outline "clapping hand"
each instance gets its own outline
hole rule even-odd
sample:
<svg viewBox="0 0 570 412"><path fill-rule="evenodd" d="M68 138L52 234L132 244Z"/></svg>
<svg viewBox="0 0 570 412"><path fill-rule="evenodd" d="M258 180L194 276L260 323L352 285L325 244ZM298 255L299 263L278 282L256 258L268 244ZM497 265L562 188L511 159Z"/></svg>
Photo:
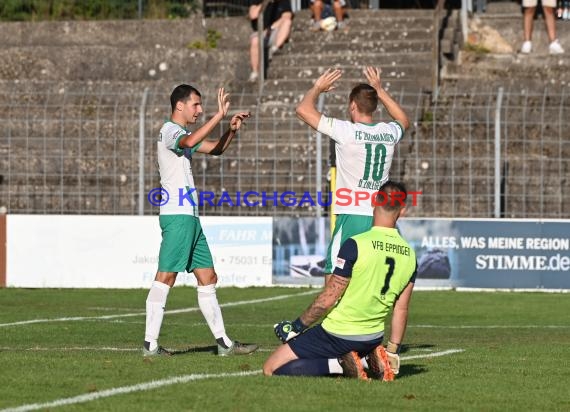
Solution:
<svg viewBox="0 0 570 412"><path fill-rule="evenodd" d="M340 79L342 75L342 71L339 69L327 69L315 82L314 87L318 89L319 93L328 92L336 88L334 84L336 81Z"/></svg>
<svg viewBox="0 0 570 412"><path fill-rule="evenodd" d="M224 117L227 113L230 105L230 102L229 93L226 93L223 87L218 90L218 112L221 113Z"/></svg>
<svg viewBox="0 0 570 412"><path fill-rule="evenodd" d="M239 130L242 124L245 119L250 117L252 113L248 112L240 112L232 116L230 123L230 129L233 133Z"/></svg>
<svg viewBox="0 0 570 412"><path fill-rule="evenodd" d="M379 68L374 67L370 66L367 66L364 70L364 74L367 80L370 85L371 86L378 91L382 89L381 76L381 69Z"/></svg>

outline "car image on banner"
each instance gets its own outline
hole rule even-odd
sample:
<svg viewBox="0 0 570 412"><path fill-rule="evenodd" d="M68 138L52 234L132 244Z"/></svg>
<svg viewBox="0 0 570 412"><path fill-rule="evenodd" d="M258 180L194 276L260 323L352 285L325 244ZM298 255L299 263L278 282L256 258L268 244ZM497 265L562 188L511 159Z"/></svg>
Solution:
<svg viewBox="0 0 570 412"><path fill-rule="evenodd" d="M324 270L325 256L328 238L330 237L329 218L285 218L274 218L273 225L273 265L274 283L283 284L313 284L317 285L324 284Z"/></svg>

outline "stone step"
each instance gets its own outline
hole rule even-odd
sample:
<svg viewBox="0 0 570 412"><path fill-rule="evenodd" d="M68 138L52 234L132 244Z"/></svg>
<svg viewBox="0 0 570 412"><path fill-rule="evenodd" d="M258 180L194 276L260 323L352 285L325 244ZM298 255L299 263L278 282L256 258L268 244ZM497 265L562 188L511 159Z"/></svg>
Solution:
<svg viewBox="0 0 570 412"><path fill-rule="evenodd" d="M433 20L434 14L433 10L393 9L355 9L347 8L346 12L348 16L347 20L350 27L354 27L380 25L393 28L406 27L430 24ZM294 14L293 27L294 30L302 30L308 28L312 14L310 10L302 10Z"/></svg>
<svg viewBox="0 0 570 412"><path fill-rule="evenodd" d="M325 71L326 67L318 65L307 65L300 67L285 65L279 65L271 68L268 74L268 80L277 79L288 79L307 78L315 80L319 75ZM381 67L381 78L383 82L412 77L413 78L420 78L425 76L426 69L419 64L409 63L402 64L392 64L387 66ZM355 65L342 67L341 68L343 72L340 82L344 82L344 78L352 79L356 79L360 78L359 82L367 82L363 72L363 67Z"/></svg>
<svg viewBox="0 0 570 412"><path fill-rule="evenodd" d="M188 27L202 27L200 16L195 15L185 19L171 20L165 25L165 21L148 19L140 20L94 21L68 21L64 22L52 21L20 22L2 23L3 45L8 46L42 46L46 48L57 46L95 46L108 45L114 47L128 47L135 44L155 47L155 45L169 45L169 47L183 47L191 41L201 39L206 31L188 30Z"/></svg>
<svg viewBox="0 0 570 412"><path fill-rule="evenodd" d="M274 56L281 54L299 53L318 54L336 53L349 47L356 48L360 51L377 51L385 53L427 52L431 52L432 48L432 40L424 38L415 40L413 39L393 39L381 40L375 39L364 41L358 41L358 39L349 40L332 39L325 42L309 41L304 42L297 39L288 43L278 52Z"/></svg>
<svg viewBox="0 0 570 412"><path fill-rule="evenodd" d="M134 46L148 49L168 47L183 49L197 43L205 44L208 30L217 32L221 37L216 44L217 49L233 49L247 40L251 30L245 19L240 17L228 18L209 18L204 20L201 15L197 14L184 19L162 20L147 19L139 20L77 21L65 21L4 22L0 23L0 30L3 34L3 45L22 47L28 46L59 47L81 46L86 47L95 46L130 47Z"/></svg>
<svg viewBox="0 0 570 412"><path fill-rule="evenodd" d="M401 19L407 19L420 18L433 15L433 9L420 9L404 8L400 9L396 8L381 8L380 9L358 8L347 8L346 11L352 18L361 17L383 16L394 20ZM298 14L305 13L310 16L310 10L307 9L299 12Z"/></svg>
<svg viewBox="0 0 570 412"><path fill-rule="evenodd" d="M135 82L150 82L160 79L180 82L189 81L187 67L193 67L192 82L199 84L211 84L213 79L230 79L235 76L236 67L246 65L247 57L243 51L224 51L225 64L220 67L214 55L202 50L183 50L173 48L147 49L140 47L90 46L88 52L82 46L74 46L64 47L45 47L37 46L0 48L0 78L7 80L39 79L43 81L64 80L89 81L104 81L113 80ZM217 81L223 84L223 80Z"/></svg>
<svg viewBox="0 0 570 412"><path fill-rule="evenodd" d="M431 89L431 79L421 79L404 77L383 82L383 87L393 94L403 91L407 93L419 93L423 91ZM314 79L273 79L266 82L265 93L271 93L280 89L294 90L303 94L314 84ZM340 96L347 96L353 86L362 82L362 79L343 79L342 86L340 83L335 93Z"/></svg>
<svg viewBox="0 0 570 412"><path fill-rule="evenodd" d="M333 41L356 45L366 42L373 41L409 41L413 40L431 42L433 37L433 26L407 26L406 28L398 29L391 26L386 27L379 24L373 26L356 29L351 26L349 31L318 32L316 33L308 30L298 31L293 31L291 35L291 43L324 43Z"/></svg>
<svg viewBox="0 0 570 412"><path fill-rule="evenodd" d="M271 72L272 66L278 66L276 65L302 68L306 66L312 67L317 66L323 66L323 68L332 67L336 66L341 68L350 67L362 67L366 65L373 65L383 67L398 66L398 64L402 64L414 65L422 67L430 67L432 60L432 52L412 52L403 54L397 53L383 53L379 51L373 52L362 52L358 50L350 52L334 52L318 55L303 53L298 54L294 53L277 55L267 69Z"/></svg>

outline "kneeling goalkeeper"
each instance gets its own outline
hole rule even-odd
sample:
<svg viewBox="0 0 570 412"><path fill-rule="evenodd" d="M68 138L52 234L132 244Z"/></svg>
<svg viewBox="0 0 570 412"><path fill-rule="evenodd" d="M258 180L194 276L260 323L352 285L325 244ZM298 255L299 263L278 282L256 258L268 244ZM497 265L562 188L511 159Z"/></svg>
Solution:
<svg viewBox="0 0 570 412"><path fill-rule="evenodd" d="M367 366L372 377L390 381L399 371L399 351L406 328L409 304L414 284L417 265L414 250L400 235L395 226L398 219L405 211L406 188L400 183L388 181L380 188L373 216L373 226L370 230L347 239L340 248L332 276L322 292L302 315L294 321L283 321L275 325L274 329L277 336L284 344L273 352L262 367L265 375L323 376L337 374L362 379L368 379L363 363ZM386 348L382 345L385 319L393 305L391 336ZM325 315L322 323L307 329Z"/></svg>

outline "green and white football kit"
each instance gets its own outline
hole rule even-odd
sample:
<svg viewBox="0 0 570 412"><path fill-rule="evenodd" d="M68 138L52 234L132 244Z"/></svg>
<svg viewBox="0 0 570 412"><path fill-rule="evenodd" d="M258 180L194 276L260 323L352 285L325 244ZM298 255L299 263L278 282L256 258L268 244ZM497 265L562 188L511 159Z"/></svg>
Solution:
<svg viewBox="0 0 570 412"><path fill-rule="evenodd" d="M191 148L179 148L179 141L190 133L185 128L168 120L161 128L157 147L159 168L161 179L161 186L169 195L168 202L161 204L159 221L162 232L162 240L159 255L159 264L158 271L163 272L190 272L196 268L208 268L213 267L213 259L198 217L198 197L196 193L191 164L192 156L200 146L200 143Z"/></svg>
<svg viewBox="0 0 570 412"><path fill-rule="evenodd" d="M219 356L239 355L251 353L257 349L256 344L242 344L229 338L226 333L220 306L217 299L216 290L217 277L214 268L212 256L198 217L198 208L199 204L192 172L192 156L204 143L198 143L189 148L181 146L181 141L188 145L188 140L202 140L200 139L185 139L191 133L181 125L201 114L201 97L198 91L191 86L183 84L176 87L170 97L174 107L171 119L180 122L168 121L162 126L157 144L157 151L163 198L160 204L160 214L159 219L162 232L162 240L159 253L158 271L147 296L145 335L143 346L143 356L165 356L173 353L157 344L164 316L167 299L171 288L176 283L177 273L184 271L193 272L198 283L196 288L198 305L216 342ZM218 93L219 109L229 96L223 93L223 87ZM213 125L218 124L221 118L210 120L206 129L199 128L205 133ZM204 153L212 154L211 144L204 144Z"/></svg>
<svg viewBox="0 0 570 412"><path fill-rule="evenodd" d="M386 123L364 124L332 118L322 115L317 130L331 137L336 143L335 147L337 170L336 191L343 189L344 196L351 192L352 201L334 202L333 207L333 212L337 217L331 240L327 250L325 273L332 273L333 265L341 245L350 237L369 229L372 225L373 208L371 198L388 179L396 144L401 140L405 131L400 123L396 121ZM368 194L368 201L356 200L355 192L364 192Z"/></svg>

